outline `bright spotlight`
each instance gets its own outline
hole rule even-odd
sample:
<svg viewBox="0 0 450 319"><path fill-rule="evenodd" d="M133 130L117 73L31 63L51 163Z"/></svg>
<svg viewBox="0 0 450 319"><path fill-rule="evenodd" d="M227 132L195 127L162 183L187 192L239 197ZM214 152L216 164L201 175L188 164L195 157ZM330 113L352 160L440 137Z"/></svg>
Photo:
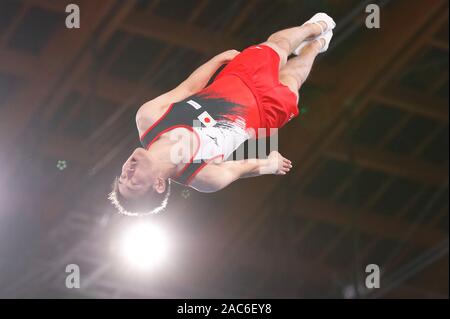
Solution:
<svg viewBox="0 0 450 319"><path fill-rule="evenodd" d="M122 244L122 253L129 263L140 268L146 269L155 266L164 260L167 254L168 246L167 238L164 232L156 226L151 224L138 224L133 226L125 233Z"/></svg>

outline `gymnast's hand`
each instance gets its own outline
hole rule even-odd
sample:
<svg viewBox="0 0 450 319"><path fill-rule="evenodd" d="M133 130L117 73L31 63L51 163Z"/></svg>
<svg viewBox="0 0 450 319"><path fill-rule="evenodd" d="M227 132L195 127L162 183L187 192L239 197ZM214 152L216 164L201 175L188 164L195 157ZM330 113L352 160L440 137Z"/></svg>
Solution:
<svg viewBox="0 0 450 319"><path fill-rule="evenodd" d="M228 50L224 52L223 52L220 54L216 56L216 57L221 64L224 64L229 62L235 58L240 52L236 50Z"/></svg>
<svg viewBox="0 0 450 319"><path fill-rule="evenodd" d="M289 172L292 167L292 165L291 161L283 157L280 153L276 151L272 151L269 155L268 158L270 170L271 170L272 174L277 175L286 175L288 171Z"/></svg>

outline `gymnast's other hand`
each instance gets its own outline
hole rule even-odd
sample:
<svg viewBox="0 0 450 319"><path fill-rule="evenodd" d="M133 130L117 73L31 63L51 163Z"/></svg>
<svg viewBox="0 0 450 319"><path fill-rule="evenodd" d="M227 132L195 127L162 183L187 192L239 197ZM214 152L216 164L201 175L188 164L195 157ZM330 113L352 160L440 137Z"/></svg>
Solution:
<svg viewBox="0 0 450 319"><path fill-rule="evenodd" d="M217 59L223 64L227 63L234 59L240 52L236 50L228 50L224 52L223 52L217 56Z"/></svg>
<svg viewBox="0 0 450 319"><path fill-rule="evenodd" d="M269 155L268 158L270 170L271 170L272 174L277 175L285 175L289 172L292 167L292 165L291 161L283 157L280 153L276 151L272 151Z"/></svg>

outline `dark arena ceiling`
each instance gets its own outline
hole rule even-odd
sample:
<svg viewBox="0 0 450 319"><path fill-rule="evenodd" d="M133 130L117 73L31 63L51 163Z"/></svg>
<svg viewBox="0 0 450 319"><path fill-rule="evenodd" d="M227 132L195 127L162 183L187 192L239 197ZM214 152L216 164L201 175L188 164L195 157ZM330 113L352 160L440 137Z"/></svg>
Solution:
<svg viewBox="0 0 450 319"><path fill-rule="evenodd" d="M449 124L448 108L449 50L448 0L403 0L381 1L381 29L367 29L364 24L366 0L246 0L224 1L200 0L76 0L1 0L0 11L0 297L175 298L449 298L448 278L449 194L448 184ZM329 52L319 57L306 84L300 91L300 103L308 111L279 132L279 149L295 166L287 176L265 176L237 182L221 192L205 195L174 184L167 211L154 218L169 227L174 251L166 268L159 273L142 274L120 264L113 250L121 229L136 220L116 215L106 196L123 162L139 143L134 118L139 105L177 86L198 66L225 49L239 49L263 41L274 31L301 24L318 11L328 12L339 23ZM64 286L66 264L77 263L82 271L83 288L70 290ZM65 6L73 1L81 7L81 29L65 29ZM381 266L381 288L374 291L363 288L368 263Z"/></svg>

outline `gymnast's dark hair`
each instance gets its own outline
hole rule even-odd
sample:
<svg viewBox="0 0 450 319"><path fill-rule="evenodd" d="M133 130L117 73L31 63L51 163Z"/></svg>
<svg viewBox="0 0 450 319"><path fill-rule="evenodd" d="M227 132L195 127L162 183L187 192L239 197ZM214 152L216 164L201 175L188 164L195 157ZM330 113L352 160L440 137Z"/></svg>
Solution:
<svg viewBox="0 0 450 319"><path fill-rule="evenodd" d="M140 216L160 213L166 208L170 194L171 183L169 178L167 181L167 187L163 193L158 193L151 188L146 194L136 198L126 198L120 193L118 185L118 178L116 177L112 185L112 190L108 197L112 204L117 209L119 214L130 216Z"/></svg>

